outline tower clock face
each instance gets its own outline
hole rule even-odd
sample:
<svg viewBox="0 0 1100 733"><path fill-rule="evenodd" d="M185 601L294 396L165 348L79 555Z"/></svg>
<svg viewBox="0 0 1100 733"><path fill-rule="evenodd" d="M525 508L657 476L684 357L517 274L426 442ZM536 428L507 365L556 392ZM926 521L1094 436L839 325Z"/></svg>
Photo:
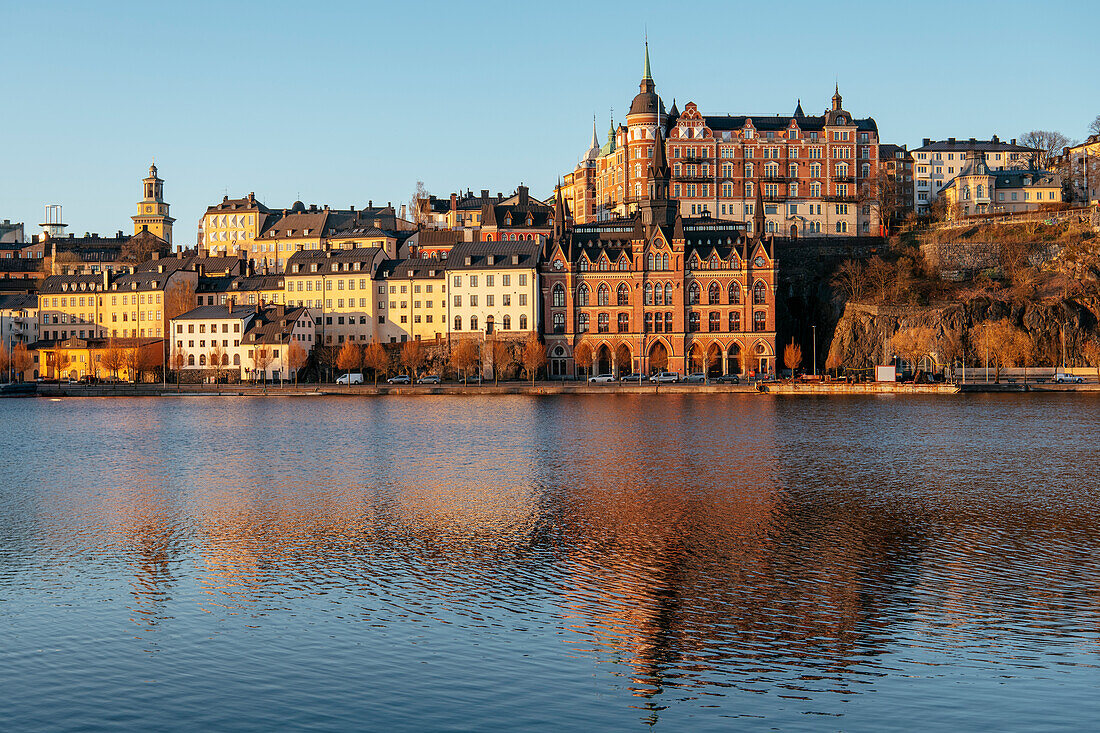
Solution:
<svg viewBox="0 0 1100 733"><path fill-rule="evenodd" d="M757 256L754 261L754 265L757 267L765 267L766 262L763 256Z"/></svg>
<svg viewBox="0 0 1100 733"><path fill-rule="evenodd" d="M145 209L146 213L150 213L152 211L152 207L150 206L146 206Z"/></svg>

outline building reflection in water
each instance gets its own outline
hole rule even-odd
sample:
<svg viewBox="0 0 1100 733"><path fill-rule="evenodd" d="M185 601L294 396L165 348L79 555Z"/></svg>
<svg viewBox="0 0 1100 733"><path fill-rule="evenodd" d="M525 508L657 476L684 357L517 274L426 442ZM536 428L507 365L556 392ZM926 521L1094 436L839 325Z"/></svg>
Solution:
<svg viewBox="0 0 1100 733"><path fill-rule="evenodd" d="M1007 495L971 464L977 484L963 485L949 462L977 459L936 440L937 423L929 418L925 444L892 445L902 428L882 409L875 442L849 446L861 417L786 403L749 397L686 396L486 401L473 410L447 403L365 401L354 425L342 411L321 410L309 431L290 433L300 413L264 404L261 418L220 413L218 449L209 446L199 417L166 425L152 413L131 418L154 446L112 445L118 466L100 476L101 488L50 507L59 554L118 545L131 578L131 618L154 649L182 580L198 579L201 609L217 616L245 616L253 625L274 614L303 615L337 602L342 617L383 626L411 621L524 630L538 624L560 628L572 653L595 661L636 695L643 719L653 723L670 698L705 700L737 691L767 692L800 699L832 694L846 697L875 688L881 660L903 635L942 655L989 639L991 625L1011 636L1021 627L1064 628L1078 612L1095 640L1098 571L1086 548L1096 546L1095 501L1073 485L1081 478L1052 479L1047 498ZM905 463L874 461L875 450L906 455ZM1015 616L1006 619L1005 598L1013 599Z"/></svg>

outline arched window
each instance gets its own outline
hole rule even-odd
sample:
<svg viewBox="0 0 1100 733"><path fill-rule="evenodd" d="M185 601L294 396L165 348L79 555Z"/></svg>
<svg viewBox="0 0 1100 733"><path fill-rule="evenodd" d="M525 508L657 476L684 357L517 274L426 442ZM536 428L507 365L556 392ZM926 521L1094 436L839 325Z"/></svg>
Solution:
<svg viewBox="0 0 1100 733"><path fill-rule="evenodd" d="M454 331L462 331L462 316L455 316L454 323Z"/></svg>
<svg viewBox="0 0 1100 733"><path fill-rule="evenodd" d="M188 366L195 366L195 358L194 354L189 354L188 357Z"/></svg>
<svg viewBox="0 0 1100 733"><path fill-rule="evenodd" d="M489 242L493 241L493 237L492 234L488 234L486 235L486 239L485 241Z"/></svg>
<svg viewBox="0 0 1100 733"><path fill-rule="evenodd" d="M652 283L646 283L644 289L644 305L653 305L653 299L654 291Z"/></svg>
<svg viewBox="0 0 1100 733"><path fill-rule="evenodd" d="M709 265L711 269L719 269L720 265L720 261L717 255L713 255L710 259L710 263Z"/></svg>
<svg viewBox="0 0 1100 733"><path fill-rule="evenodd" d="M587 284L583 284L578 288L576 302L578 306L589 306L589 289Z"/></svg>
<svg viewBox="0 0 1100 733"><path fill-rule="evenodd" d="M734 305L741 303L741 289L739 283L735 282L731 282L728 289L729 304Z"/></svg>
<svg viewBox="0 0 1100 733"><path fill-rule="evenodd" d="M599 286L597 294L598 306L608 306L610 303L610 288L605 282Z"/></svg>
<svg viewBox="0 0 1100 733"><path fill-rule="evenodd" d="M653 313L648 311L645 315L645 320L644 327L646 332L653 332Z"/></svg>
<svg viewBox="0 0 1100 733"><path fill-rule="evenodd" d="M670 261L669 254L665 253L662 257L662 270L670 270Z"/></svg>
<svg viewBox="0 0 1100 733"><path fill-rule="evenodd" d="M700 330L700 314L697 312L691 312L689 315L689 331L696 332Z"/></svg>
<svg viewBox="0 0 1100 733"><path fill-rule="evenodd" d="M617 306L625 306L629 305L629 288L626 283L621 283L617 289Z"/></svg>
<svg viewBox="0 0 1100 733"><path fill-rule="evenodd" d="M779 174L779 167L777 163L771 162L765 165L765 178L777 178Z"/></svg>
<svg viewBox="0 0 1100 733"><path fill-rule="evenodd" d="M963 199L968 200L970 199L970 187L966 185L963 189Z"/></svg>
<svg viewBox="0 0 1100 733"><path fill-rule="evenodd" d="M229 363L229 355L227 354L223 354L221 358L221 361L222 365L228 365Z"/></svg>
<svg viewBox="0 0 1100 733"><path fill-rule="evenodd" d="M754 285L753 290L753 305L761 305L766 304L767 288L763 281L758 280Z"/></svg>
<svg viewBox="0 0 1100 733"><path fill-rule="evenodd" d="M741 329L740 313L735 311L729 313L729 331L734 332L739 332Z"/></svg>
<svg viewBox="0 0 1100 733"><path fill-rule="evenodd" d="M650 252L647 258L647 269L651 271L657 269L656 260L654 253Z"/></svg>
<svg viewBox="0 0 1100 733"><path fill-rule="evenodd" d="M240 355L239 353L235 353L233 357L233 365L238 366L240 366L241 362Z"/></svg>
<svg viewBox="0 0 1100 733"><path fill-rule="evenodd" d="M666 312L664 320L665 320L665 332L672 332L673 328L673 317L671 312Z"/></svg>
<svg viewBox="0 0 1100 733"><path fill-rule="evenodd" d="M200 354L199 359L199 365L201 366L205 366L206 364L206 355L204 354Z"/></svg>
<svg viewBox="0 0 1100 733"><path fill-rule="evenodd" d="M470 331L478 331L478 320L476 315L472 315L470 318Z"/></svg>
<svg viewBox="0 0 1100 733"><path fill-rule="evenodd" d="M665 295L665 303L672 306L673 300L673 287L671 283L666 283L664 287Z"/></svg>
<svg viewBox="0 0 1100 733"><path fill-rule="evenodd" d="M624 256L619 259L618 266L619 271L628 271L630 268L630 263L629 259Z"/></svg>
<svg viewBox="0 0 1100 733"><path fill-rule="evenodd" d="M589 270L589 262L586 256L582 255L578 263L578 267L579 271L586 272Z"/></svg>
<svg viewBox="0 0 1100 733"><path fill-rule="evenodd" d="M562 313L553 313L553 329L554 333L564 333L565 329L565 315ZM521 329L526 329L522 325Z"/></svg>
<svg viewBox="0 0 1100 733"><path fill-rule="evenodd" d="M984 186L980 184L976 186L976 197L980 199L981 198L983 197L984 190Z"/></svg>
<svg viewBox="0 0 1100 733"><path fill-rule="evenodd" d="M712 282L709 287L708 292L708 304L720 304L720 293L721 289L718 282Z"/></svg>
<svg viewBox="0 0 1100 733"><path fill-rule="evenodd" d="M585 313L579 313L578 316L578 329L577 329L579 333L586 333L589 329L589 314Z"/></svg>
<svg viewBox="0 0 1100 733"><path fill-rule="evenodd" d="M552 302L554 307L565 307L565 289L561 283L556 283L552 290Z"/></svg>
<svg viewBox="0 0 1100 733"><path fill-rule="evenodd" d="M693 283L690 285L688 303L690 305L694 305L699 303L700 295L700 289L697 283Z"/></svg>
<svg viewBox="0 0 1100 733"><path fill-rule="evenodd" d="M528 328L528 323L526 314L521 314L520 319L519 327L521 331L526 331Z"/></svg>
<svg viewBox="0 0 1100 733"><path fill-rule="evenodd" d="M762 332L766 330L766 313L763 311L756 311L753 318L754 322L754 332Z"/></svg>
<svg viewBox="0 0 1100 733"><path fill-rule="evenodd" d="M511 322L510 315L505 314L503 317L502 326L504 330L510 330L511 326Z"/></svg>
<svg viewBox="0 0 1100 733"><path fill-rule="evenodd" d="M606 257L602 257L599 263L599 267L600 271L608 271L610 268L610 264Z"/></svg>

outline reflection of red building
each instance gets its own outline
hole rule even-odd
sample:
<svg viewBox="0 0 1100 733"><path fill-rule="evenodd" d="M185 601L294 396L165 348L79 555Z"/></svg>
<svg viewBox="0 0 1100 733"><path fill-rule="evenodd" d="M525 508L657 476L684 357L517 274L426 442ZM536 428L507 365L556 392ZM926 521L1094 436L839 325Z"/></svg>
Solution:
<svg viewBox="0 0 1100 733"><path fill-rule="evenodd" d="M664 155L663 140L658 130L654 156L649 166L649 189L636 214L625 218L573 226L566 224L567 210L559 189L552 236L545 243L541 267L543 330L547 345L551 377L573 375L590 365L577 363L573 353L583 343L588 343L597 372L708 371L712 376L753 371L769 373L775 369L775 258L771 241L746 236L743 224L706 217L686 218L679 213L677 202L670 196L670 170ZM762 230L763 206L757 208L757 231Z"/></svg>

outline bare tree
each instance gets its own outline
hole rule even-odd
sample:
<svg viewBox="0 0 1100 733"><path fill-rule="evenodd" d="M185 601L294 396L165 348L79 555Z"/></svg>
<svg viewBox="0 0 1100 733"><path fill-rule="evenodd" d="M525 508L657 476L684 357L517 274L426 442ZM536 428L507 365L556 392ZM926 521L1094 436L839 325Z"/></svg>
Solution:
<svg viewBox="0 0 1100 733"><path fill-rule="evenodd" d="M125 364L125 359L124 350L116 339L111 338L108 342L100 363L113 377L117 378L119 372Z"/></svg>
<svg viewBox="0 0 1100 733"><path fill-rule="evenodd" d="M867 264L866 272L869 287L879 301L887 301L895 280L895 271L889 264L876 254Z"/></svg>
<svg viewBox="0 0 1100 733"><path fill-rule="evenodd" d="M292 342L289 347L287 353L287 361L288 367L294 371L295 379L295 386L298 386L299 372L306 362L307 355L304 349L296 342Z"/></svg>
<svg viewBox="0 0 1100 733"><path fill-rule="evenodd" d="M412 221L419 226L425 224L429 219L429 212L427 208L430 204L430 194L426 188L424 182L418 180L409 204L409 214L412 218Z"/></svg>
<svg viewBox="0 0 1100 733"><path fill-rule="evenodd" d="M4 374L6 378L12 363L11 356L8 351L6 346L4 344L0 344L0 374Z"/></svg>
<svg viewBox="0 0 1100 733"><path fill-rule="evenodd" d="M858 302L863 300L869 287L867 268L859 261L850 259L843 262L837 270L832 280L833 286L838 288L846 297L847 301Z"/></svg>
<svg viewBox="0 0 1100 733"><path fill-rule="evenodd" d="M171 364L176 376L177 382L177 392L179 388L181 372L186 363L186 352L181 347L174 352L171 358Z"/></svg>
<svg viewBox="0 0 1100 733"><path fill-rule="evenodd" d="M1070 144L1069 138L1057 131L1033 130L1021 136L1020 144L1027 147L1038 149L1036 164L1041 169L1049 168L1054 158L1059 155L1064 147Z"/></svg>
<svg viewBox="0 0 1100 733"><path fill-rule="evenodd" d="M794 378L794 373L802 363L802 351L801 346L793 340L784 347L783 356L783 360L786 367L792 371L791 377Z"/></svg>
<svg viewBox="0 0 1100 733"><path fill-rule="evenodd" d="M499 385L499 379L502 373L506 369L512 364L513 360L512 345L507 341L495 338L491 345L491 354L493 362L493 368L494 382Z"/></svg>
<svg viewBox="0 0 1100 733"><path fill-rule="evenodd" d="M420 341L416 339L406 341L402 349L400 359L402 366L404 366L411 381L416 379L418 371L423 365L425 358L424 350L422 349Z"/></svg>
<svg viewBox="0 0 1100 733"><path fill-rule="evenodd" d="M167 242L147 231L142 231L129 238L122 246L120 255L121 261L134 264L140 263L150 258L154 253L167 254L168 250Z"/></svg>
<svg viewBox="0 0 1100 733"><path fill-rule="evenodd" d="M1089 124L1088 131L1091 135L1096 135L1100 134L1100 115L1097 115L1095 119Z"/></svg>
<svg viewBox="0 0 1100 733"><path fill-rule="evenodd" d="M1100 383L1100 343L1095 339L1091 339L1086 342L1082 348L1082 355L1096 370L1098 383ZM1097 117L1098 121L1100 121L1100 117Z"/></svg>
<svg viewBox="0 0 1100 733"><path fill-rule="evenodd" d="M893 350L899 354L910 364L915 376L919 370L920 361L932 352L934 341L934 333L931 328L921 327L910 327L901 329L890 339Z"/></svg>
<svg viewBox="0 0 1100 733"><path fill-rule="evenodd" d="M251 361L255 370L260 373L263 384L266 386L267 369L272 362L272 351L266 345L254 344L252 350Z"/></svg>
<svg viewBox="0 0 1100 733"><path fill-rule="evenodd" d="M214 347L209 353L208 358L208 362L214 374L215 382L220 387L221 382L226 372L225 366L229 363L225 349L216 343Z"/></svg>
<svg viewBox="0 0 1100 733"><path fill-rule="evenodd" d="M23 343L17 343L13 348L10 359L12 368L18 376L19 381L22 381L25 372L30 369L33 362L33 358Z"/></svg>
<svg viewBox="0 0 1100 733"><path fill-rule="evenodd" d="M165 302L164 313L166 323L196 307L195 292L193 284L187 280L181 280L169 287L165 293Z"/></svg>
<svg viewBox="0 0 1100 733"><path fill-rule="evenodd" d="M631 372L632 360L630 350L625 344L620 344L615 353L615 364L618 369L620 377L624 374Z"/></svg>
<svg viewBox="0 0 1100 733"><path fill-rule="evenodd" d="M971 342L982 352L990 354L993 358L996 366L995 381L999 382L1001 369L1005 367L1014 367L1026 362L1031 353L1033 345L1030 336L1006 319L1002 319L994 322L984 322L971 329Z"/></svg>
<svg viewBox="0 0 1100 733"><path fill-rule="evenodd" d="M864 180L858 192L858 204L868 206L877 213L881 224L885 227L891 226L900 211L904 210L907 204L903 194L902 182L896 177L891 175L884 166L880 166L872 176Z"/></svg>
<svg viewBox="0 0 1100 733"><path fill-rule="evenodd" d="M523 353L523 361L524 367L533 385L538 372L547 362L547 358L545 346L541 343L536 333L532 332L529 336L525 345Z"/></svg>
<svg viewBox="0 0 1100 733"><path fill-rule="evenodd" d="M377 386L378 379L380 374L385 374L390 364L389 357L381 343L377 342L371 342L365 350L363 361L367 368L371 369L373 373L374 383Z"/></svg>
<svg viewBox="0 0 1100 733"><path fill-rule="evenodd" d="M363 353L359 346L349 339L345 341L337 356L336 363L337 367L347 373L360 368L363 362Z"/></svg>
<svg viewBox="0 0 1100 733"><path fill-rule="evenodd" d="M140 347L135 340L123 349L123 362L131 382L135 383L139 380L140 352Z"/></svg>
<svg viewBox="0 0 1100 733"><path fill-rule="evenodd" d="M478 362L478 356L476 344L471 339L463 339L451 350L450 361L452 366L463 375L464 383L468 384L468 373Z"/></svg>
<svg viewBox="0 0 1100 733"><path fill-rule="evenodd" d="M584 369L586 378L591 376L591 371L593 360L593 351L590 345L586 342L581 342L574 350L574 363Z"/></svg>

